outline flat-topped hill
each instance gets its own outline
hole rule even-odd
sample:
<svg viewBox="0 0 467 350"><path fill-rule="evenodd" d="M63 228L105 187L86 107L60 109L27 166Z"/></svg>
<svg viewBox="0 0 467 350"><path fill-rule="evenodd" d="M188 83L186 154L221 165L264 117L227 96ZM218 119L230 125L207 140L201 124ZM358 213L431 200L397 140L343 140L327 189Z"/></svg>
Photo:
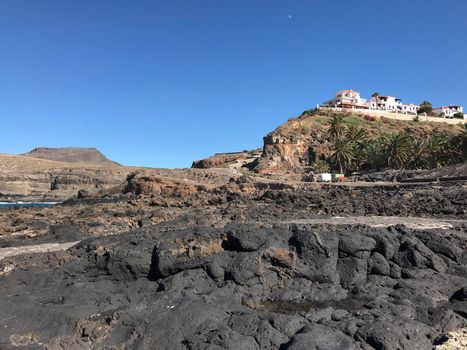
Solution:
<svg viewBox="0 0 467 350"><path fill-rule="evenodd" d="M67 147L61 148L37 147L27 153L21 154L24 156L70 163L80 163L97 165L114 166L121 165L116 162L110 160L106 157L98 150L94 148Z"/></svg>
<svg viewBox="0 0 467 350"><path fill-rule="evenodd" d="M120 166L104 157L93 157L94 152L62 152L62 159L58 156L61 152L52 153L35 150L23 155L0 154L0 199L3 195L7 197L14 195L31 196L35 198L55 198L62 199L75 196L78 190L83 189L91 191L112 187L120 184L130 172L138 168ZM46 159L49 156L56 159Z"/></svg>

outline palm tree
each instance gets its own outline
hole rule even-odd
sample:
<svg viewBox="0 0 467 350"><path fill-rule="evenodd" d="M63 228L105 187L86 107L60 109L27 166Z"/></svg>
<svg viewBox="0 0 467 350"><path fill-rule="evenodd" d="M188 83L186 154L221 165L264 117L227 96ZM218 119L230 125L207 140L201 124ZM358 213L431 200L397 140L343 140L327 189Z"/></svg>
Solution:
<svg viewBox="0 0 467 350"><path fill-rule="evenodd" d="M346 126L344 120L344 116L340 114L333 116L330 124L330 128L328 129L328 133L331 138L335 140L336 139L342 136L346 130Z"/></svg>
<svg viewBox="0 0 467 350"><path fill-rule="evenodd" d="M366 150L367 145L368 135L366 130L356 125L349 125L347 129L345 134L345 138L351 142L354 152L354 160L352 165L352 169L358 171L365 162L366 156Z"/></svg>
<svg viewBox="0 0 467 350"><path fill-rule="evenodd" d="M346 173L347 170L350 169L355 158L353 143L349 139L336 138L331 148L332 153L331 154L330 159L334 164L338 165L341 173Z"/></svg>
<svg viewBox="0 0 467 350"><path fill-rule="evenodd" d="M417 112L417 114L421 114L426 113L424 114L429 115L433 112L432 103L426 100L421 103Z"/></svg>
<svg viewBox="0 0 467 350"><path fill-rule="evenodd" d="M349 125L347 129L345 134L347 138L353 142L360 142L366 139L367 139L368 135L366 130L356 125Z"/></svg>
<svg viewBox="0 0 467 350"><path fill-rule="evenodd" d="M458 148L458 141L449 136L444 134L435 134L428 139L428 143L427 148L430 160L429 165L432 168L445 166L458 160L456 155Z"/></svg>
<svg viewBox="0 0 467 350"><path fill-rule="evenodd" d="M424 169L429 167L429 159L428 154L429 156L428 147L430 142L425 139L413 139L410 155L409 165L411 169Z"/></svg>
<svg viewBox="0 0 467 350"><path fill-rule="evenodd" d="M369 139L363 142L364 146L363 152L364 150L364 162L369 170L378 170L384 166L386 160L384 156L384 153L382 149L383 145L382 138Z"/></svg>
<svg viewBox="0 0 467 350"><path fill-rule="evenodd" d="M410 155L410 150L411 142L410 138L408 134L404 132L400 132L387 135L383 138L382 150L387 160L388 167L395 169L401 169L405 168L409 159Z"/></svg>
<svg viewBox="0 0 467 350"><path fill-rule="evenodd" d="M378 107L378 103L380 94L378 92L374 92L371 97L375 99L376 105L376 107Z"/></svg>
<svg viewBox="0 0 467 350"><path fill-rule="evenodd" d="M317 159L313 164L313 171L317 173L327 173L331 170L330 169L328 162L322 159Z"/></svg>
<svg viewBox="0 0 467 350"><path fill-rule="evenodd" d="M466 161L467 159L467 124L463 123L461 132L454 140L458 146L458 152L460 153L460 157L461 161Z"/></svg>

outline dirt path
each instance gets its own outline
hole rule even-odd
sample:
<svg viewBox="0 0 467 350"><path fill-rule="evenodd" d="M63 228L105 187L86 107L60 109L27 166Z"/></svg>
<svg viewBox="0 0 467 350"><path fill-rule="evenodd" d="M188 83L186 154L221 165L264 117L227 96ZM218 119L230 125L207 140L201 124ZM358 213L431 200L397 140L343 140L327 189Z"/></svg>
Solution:
<svg viewBox="0 0 467 350"><path fill-rule="evenodd" d="M8 257L24 254L39 253L60 251L65 250L71 247L80 242L81 241L72 241L74 242L58 243L48 243L36 245L31 245L16 247L0 248L0 261Z"/></svg>
<svg viewBox="0 0 467 350"><path fill-rule="evenodd" d="M429 218L411 217L383 216L354 216L352 217L341 217L310 219L298 219L287 221L281 221L281 223L306 224L315 224L350 225L363 224L372 227L386 227L401 224L413 229L421 230L428 229L449 229L453 228L454 224L458 224L467 223L467 220L434 219Z"/></svg>

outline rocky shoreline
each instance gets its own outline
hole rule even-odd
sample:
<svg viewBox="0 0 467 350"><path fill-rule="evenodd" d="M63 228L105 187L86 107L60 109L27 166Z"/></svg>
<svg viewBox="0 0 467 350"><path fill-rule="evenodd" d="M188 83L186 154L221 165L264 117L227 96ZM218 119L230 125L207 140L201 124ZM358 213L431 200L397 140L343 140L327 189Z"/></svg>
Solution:
<svg viewBox="0 0 467 350"><path fill-rule="evenodd" d="M1 210L0 263L1 294L0 347L34 349L95 349L104 348L151 349L431 349L439 345L448 346L450 332L459 332L467 326L467 191L463 182L432 184L352 183L341 186L271 181L236 175L228 171L208 170L146 171L129 176L117 194L114 190L85 198L71 200L53 207Z"/></svg>

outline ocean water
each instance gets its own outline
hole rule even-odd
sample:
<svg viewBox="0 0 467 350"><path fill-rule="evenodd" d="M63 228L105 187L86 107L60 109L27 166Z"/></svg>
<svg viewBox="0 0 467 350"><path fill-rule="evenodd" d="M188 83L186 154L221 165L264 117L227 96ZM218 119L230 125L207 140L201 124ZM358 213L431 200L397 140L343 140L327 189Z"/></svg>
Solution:
<svg viewBox="0 0 467 350"><path fill-rule="evenodd" d="M47 207L55 205L61 203L59 202L0 202L0 209L5 208L10 208L29 207Z"/></svg>

